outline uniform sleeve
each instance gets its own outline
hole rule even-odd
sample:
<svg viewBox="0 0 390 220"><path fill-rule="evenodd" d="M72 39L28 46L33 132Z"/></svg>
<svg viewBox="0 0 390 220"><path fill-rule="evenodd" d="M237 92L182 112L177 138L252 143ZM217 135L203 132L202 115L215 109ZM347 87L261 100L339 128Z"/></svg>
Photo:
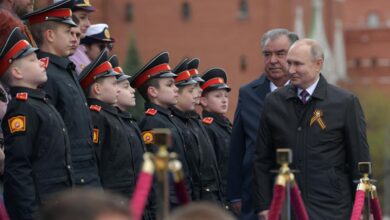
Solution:
<svg viewBox="0 0 390 220"><path fill-rule="evenodd" d="M154 138L151 132L154 128L166 128L166 125L163 124L158 120L152 118L157 116L147 116L145 115L142 119L139 124L139 127L141 131L141 136L144 143L148 152L150 152L154 153L158 151L158 146L154 144L153 145L154 139ZM174 144L173 142L172 145Z"/></svg>
<svg viewBox="0 0 390 220"><path fill-rule="evenodd" d="M243 178L242 166L245 153L246 149L245 148L246 145L245 140L244 127L243 122L241 116L241 107L243 104L241 99L242 91L240 90L239 98L237 106L234 117L233 125L230 143L230 151L228 168L227 181L227 199L230 201L234 200L241 199L242 185L241 181Z"/></svg>
<svg viewBox="0 0 390 220"><path fill-rule="evenodd" d="M348 106L346 114L345 131L346 143L347 149L348 161L352 176L352 180L356 180L360 178L360 175L358 169L358 162L367 162L371 161L369 151L367 140L366 131L366 126L364 114L359 101L356 96L352 96L350 103Z"/></svg>
<svg viewBox="0 0 390 220"><path fill-rule="evenodd" d="M34 175L33 170L34 146L36 134L39 129L39 122L35 115L26 108L25 106L24 109L18 109L18 111L13 111L10 115L6 115L3 121L2 126L5 137L5 153L6 157L5 162L4 185L4 198L6 207L11 219L33 219L38 207L34 181L33 176Z"/></svg>
<svg viewBox="0 0 390 220"><path fill-rule="evenodd" d="M271 132L269 126L267 122L267 112L270 111L269 104L266 99L264 110L260 119L260 121L257 138L255 149L254 172L254 197L255 211L257 212L269 209L270 204L272 199L272 195L273 179L269 171L274 167L275 161L275 154L272 143L271 138Z"/></svg>
<svg viewBox="0 0 390 220"><path fill-rule="evenodd" d="M213 125L205 125L201 124L201 126L203 126L205 131L206 131L207 136L211 142L213 148L217 161L219 161L220 153L219 145L216 139L216 135L214 131L211 126Z"/></svg>
<svg viewBox="0 0 390 220"><path fill-rule="evenodd" d="M106 136L107 135L106 128L103 117L101 116L99 112L91 111L91 113L93 132L92 136L94 147L95 145L95 150L99 166L102 162L103 150L103 146L107 139Z"/></svg>

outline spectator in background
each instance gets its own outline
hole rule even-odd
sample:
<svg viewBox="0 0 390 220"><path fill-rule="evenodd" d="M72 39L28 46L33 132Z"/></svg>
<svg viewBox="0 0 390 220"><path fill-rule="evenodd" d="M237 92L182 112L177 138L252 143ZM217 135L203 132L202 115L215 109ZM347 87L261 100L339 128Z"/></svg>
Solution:
<svg viewBox="0 0 390 220"><path fill-rule="evenodd" d="M32 12L34 8L34 0L0 0L0 8L7 10L11 12L18 17L21 18L25 15Z"/></svg>
<svg viewBox="0 0 390 220"><path fill-rule="evenodd" d="M195 202L186 206L176 209L168 219L169 220L235 220L235 219L232 215L221 208L221 207L211 203L205 202Z"/></svg>
<svg viewBox="0 0 390 220"><path fill-rule="evenodd" d="M85 37L81 40L81 44L85 45L87 55L91 61L95 60L98 56L104 49L108 49L110 51L112 50L115 39L111 38L108 25L103 23L99 23L101 24L95 24L90 26L87 31Z"/></svg>
<svg viewBox="0 0 390 220"><path fill-rule="evenodd" d="M121 202L124 198L110 193L97 190L85 189L75 189L71 191L66 191L53 198L53 201L48 203L42 209L40 219L43 220L132 220L131 213L127 205Z"/></svg>
<svg viewBox="0 0 390 220"><path fill-rule="evenodd" d="M79 40L84 38L88 28L90 27L91 23L89 17L91 13L95 11L95 8L92 6L88 0L75 0L74 3L72 10L73 14L73 19L78 25L79 30L81 33ZM81 74L80 73L91 61L86 54L86 50L85 46L80 44L80 41L79 44L73 55L68 58L75 64L77 74ZM77 18L78 22L77 22L75 18Z"/></svg>

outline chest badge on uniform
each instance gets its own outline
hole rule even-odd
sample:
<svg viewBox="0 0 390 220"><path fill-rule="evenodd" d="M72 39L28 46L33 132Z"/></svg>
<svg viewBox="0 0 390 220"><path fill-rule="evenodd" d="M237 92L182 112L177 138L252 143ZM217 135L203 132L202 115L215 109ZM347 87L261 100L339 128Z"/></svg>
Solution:
<svg viewBox="0 0 390 220"><path fill-rule="evenodd" d="M26 131L26 117L22 115L18 115L20 116L15 116L11 118L8 119L8 123L11 134L18 132L22 132Z"/></svg>
<svg viewBox="0 0 390 220"><path fill-rule="evenodd" d="M154 137L152 132L150 131L144 131L143 133L142 131L142 136L145 143L146 144L152 144L154 140Z"/></svg>
<svg viewBox="0 0 390 220"><path fill-rule="evenodd" d="M93 143L97 144L99 141L99 129L95 128L93 130Z"/></svg>
<svg viewBox="0 0 390 220"><path fill-rule="evenodd" d="M146 116L147 115L153 116L157 114L157 110L153 108L148 108L145 112Z"/></svg>
<svg viewBox="0 0 390 220"><path fill-rule="evenodd" d="M206 117L204 118L203 118L202 122L205 124L210 125L208 124L212 124L214 119L211 117Z"/></svg>
<svg viewBox="0 0 390 220"><path fill-rule="evenodd" d="M323 116L323 112L320 110L318 109L313 112L313 115L310 121L310 126L312 126L316 121L323 131L326 127L326 125L322 118Z"/></svg>

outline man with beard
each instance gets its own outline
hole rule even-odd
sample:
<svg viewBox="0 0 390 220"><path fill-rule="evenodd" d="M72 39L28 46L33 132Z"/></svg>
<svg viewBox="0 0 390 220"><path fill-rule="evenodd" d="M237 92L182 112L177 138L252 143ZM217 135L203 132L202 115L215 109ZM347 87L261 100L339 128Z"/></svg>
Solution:
<svg viewBox="0 0 390 220"><path fill-rule="evenodd" d="M32 12L33 10L34 4L34 0L0 0L0 8L2 8L11 12L20 18L21 18L25 15Z"/></svg>

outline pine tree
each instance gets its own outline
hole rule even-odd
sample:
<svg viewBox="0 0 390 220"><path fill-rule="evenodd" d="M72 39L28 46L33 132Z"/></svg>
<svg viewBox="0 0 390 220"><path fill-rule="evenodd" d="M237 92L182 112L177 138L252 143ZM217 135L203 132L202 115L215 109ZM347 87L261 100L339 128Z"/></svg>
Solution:
<svg viewBox="0 0 390 220"><path fill-rule="evenodd" d="M124 67L124 71L131 76L135 74L142 66L139 56L138 49L137 49L135 37L132 35L130 39L130 43L128 49L126 60ZM144 109L144 100L137 90L136 95L136 106L130 109L130 111L135 118L135 119L139 120L143 115Z"/></svg>

